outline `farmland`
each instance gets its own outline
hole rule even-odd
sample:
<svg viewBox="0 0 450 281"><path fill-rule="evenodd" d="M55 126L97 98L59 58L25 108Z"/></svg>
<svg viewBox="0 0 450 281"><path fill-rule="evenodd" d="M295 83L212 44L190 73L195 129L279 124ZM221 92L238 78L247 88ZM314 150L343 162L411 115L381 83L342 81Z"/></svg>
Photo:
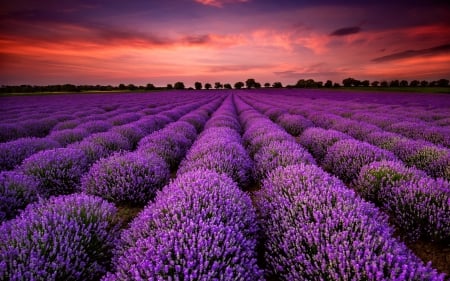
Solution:
<svg viewBox="0 0 450 281"><path fill-rule="evenodd" d="M445 280L450 272L450 95L436 94L277 89L243 90L162 91L152 93L90 94L15 96L0 98L0 280Z"/></svg>

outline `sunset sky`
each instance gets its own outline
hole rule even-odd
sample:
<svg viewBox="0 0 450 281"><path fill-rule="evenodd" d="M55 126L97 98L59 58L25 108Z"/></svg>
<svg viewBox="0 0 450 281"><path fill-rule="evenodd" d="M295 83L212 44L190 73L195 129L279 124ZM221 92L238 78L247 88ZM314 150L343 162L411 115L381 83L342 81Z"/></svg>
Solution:
<svg viewBox="0 0 450 281"><path fill-rule="evenodd" d="M36 85L59 84L105 84L133 83L140 86L149 83L161 86L183 80L187 86L192 86L194 81L232 83L254 77L260 83L280 81L284 84L293 84L300 79L331 80L341 83L343 78L352 77L363 80L421 79L432 80L450 77L450 5L442 1L326 1L204 0L135 0L131 1L105 0L86 1L82 0L16 0L3 2L0 7L0 85L32 84Z"/></svg>

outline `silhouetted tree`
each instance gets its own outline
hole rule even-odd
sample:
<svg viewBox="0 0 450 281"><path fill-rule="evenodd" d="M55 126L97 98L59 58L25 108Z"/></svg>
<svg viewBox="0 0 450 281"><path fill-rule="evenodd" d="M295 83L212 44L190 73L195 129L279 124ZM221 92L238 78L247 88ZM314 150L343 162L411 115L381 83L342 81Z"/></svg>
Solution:
<svg viewBox="0 0 450 281"><path fill-rule="evenodd" d="M118 86L119 90L126 90L127 88L125 84L122 83Z"/></svg>
<svg viewBox="0 0 450 281"><path fill-rule="evenodd" d="M306 88L306 81L303 79L299 79L301 80L298 80L295 86L295 87L300 88Z"/></svg>
<svg viewBox="0 0 450 281"><path fill-rule="evenodd" d="M201 90L202 88L202 83L200 82L195 82L194 85L196 90Z"/></svg>
<svg viewBox="0 0 450 281"><path fill-rule="evenodd" d="M148 83L145 88L145 90L155 90L156 88L153 84L149 83Z"/></svg>
<svg viewBox="0 0 450 281"><path fill-rule="evenodd" d="M420 83L418 80L412 80L409 85L411 87L418 87Z"/></svg>
<svg viewBox="0 0 450 281"><path fill-rule="evenodd" d="M332 81L331 80L327 80L324 86L327 88L331 88L333 85Z"/></svg>
<svg viewBox="0 0 450 281"><path fill-rule="evenodd" d="M401 88L402 87L407 87L408 85L408 81L404 80L401 80L399 84Z"/></svg>
<svg viewBox="0 0 450 281"><path fill-rule="evenodd" d="M436 81L432 81L429 83L429 87L436 87L438 84L438 82Z"/></svg>
<svg viewBox="0 0 450 281"><path fill-rule="evenodd" d="M246 87L250 89L251 88L255 87L256 82L255 79L251 78L247 79L245 83Z"/></svg>
<svg viewBox="0 0 450 281"><path fill-rule="evenodd" d="M274 88L282 88L283 87L281 82L274 82L272 86Z"/></svg>
<svg viewBox="0 0 450 281"><path fill-rule="evenodd" d="M177 81L174 85L174 89L180 90L185 89L185 86L183 82L178 81L178 83Z"/></svg>
<svg viewBox="0 0 450 281"><path fill-rule="evenodd" d="M400 85L399 80L392 80L389 85L389 87L399 87Z"/></svg>
<svg viewBox="0 0 450 281"><path fill-rule="evenodd" d="M254 87L258 89L261 88L261 83L257 82L255 82Z"/></svg>
<svg viewBox="0 0 450 281"><path fill-rule="evenodd" d="M172 84L167 84L166 88L170 90L174 88L173 87Z"/></svg>
<svg viewBox="0 0 450 281"><path fill-rule="evenodd" d="M234 88L237 89L242 89L240 88L244 87L245 84L242 82L237 82L234 84Z"/></svg>
<svg viewBox="0 0 450 281"><path fill-rule="evenodd" d="M345 87L349 87L353 86L353 84L355 80L354 78L347 78L343 80L342 83L344 86Z"/></svg>
<svg viewBox="0 0 450 281"><path fill-rule="evenodd" d="M365 87L369 87L370 83L370 81L368 80L363 80L361 83L361 85Z"/></svg>
<svg viewBox="0 0 450 281"><path fill-rule="evenodd" d="M427 87L429 85L428 81L424 80L420 82L420 85L423 87Z"/></svg>
<svg viewBox="0 0 450 281"><path fill-rule="evenodd" d="M307 81L306 79L306 87L308 88L312 88L317 87L317 83L312 79L308 79Z"/></svg>
<svg viewBox="0 0 450 281"><path fill-rule="evenodd" d="M227 89L232 89L232 88L231 84L227 83L225 85L224 83L224 88Z"/></svg>
<svg viewBox="0 0 450 281"><path fill-rule="evenodd" d="M220 82L215 82L214 88L216 89L220 89L224 87L223 86Z"/></svg>
<svg viewBox="0 0 450 281"><path fill-rule="evenodd" d="M323 82L321 81L317 81L316 83L315 81L316 87L321 88L323 87Z"/></svg>
<svg viewBox="0 0 450 281"><path fill-rule="evenodd" d="M450 82L449 80L445 79L441 79L437 81L437 85L440 87L448 87Z"/></svg>
<svg viewBox="0 0 450 281"><path fill-rule="evenodd" d="M388 82L386 81L382 81L380 84L381 87L388 87Z"/></svg>
<svg viewBox="0 0 450 281"><path fill-rule="evenodd" d="M373 81L371 84L372 87L378 87L380 83L379 81Z"/></svg>
<svg viewBox="0 0 450 281"><path fill-rule="evenodd" d="M209 90L210 89L212 88L212 85L209 83L205 83L205 89Z"/></svg>
<svg viewBox="0 0 450 281"><path fill-rule="evenodd" d="M264 87L267 88L269 88L271 84L269 82L265 82L267 83L264 83Z"/></svg>
<svg viewBox="0 0 450 281"><path fill-rule="evenodd" d="M336 81L333 85L334 88L337 88L342 86L338 83Z"/></svg>

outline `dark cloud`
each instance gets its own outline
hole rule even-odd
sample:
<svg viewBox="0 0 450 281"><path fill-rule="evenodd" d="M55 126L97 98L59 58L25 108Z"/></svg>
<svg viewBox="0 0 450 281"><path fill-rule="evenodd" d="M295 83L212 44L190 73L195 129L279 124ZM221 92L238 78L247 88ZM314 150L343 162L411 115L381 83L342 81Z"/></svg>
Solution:
<svg viewBox="0 0 450 281"><path fill-rule="evenodd" d="M266 65L260 64L262 65L221 65L211 66L209 69L210 72L229 72L242 71L246 71L256 69L262 69L270 67L272 67L272 65Z"/></svg>
<svg viewBox="0 0 450 281"><path fill-rule="evenodd" d="M355 27L349 27L341 28L336 30L331 33L330 32L330 36L345 36L347 35L359 33L361 30L362 29L358 26L353 26Z"/></svg>
<svg viewBox="0 0 450 281"><path fill-rule="evenodd" d="M450 53L450 44L444 44L446 45L442 45L430 48L417 50L409 50L388 55L372 59L373 62L385 62L402 59L416 57L431 56L446 53Z"/></svg>

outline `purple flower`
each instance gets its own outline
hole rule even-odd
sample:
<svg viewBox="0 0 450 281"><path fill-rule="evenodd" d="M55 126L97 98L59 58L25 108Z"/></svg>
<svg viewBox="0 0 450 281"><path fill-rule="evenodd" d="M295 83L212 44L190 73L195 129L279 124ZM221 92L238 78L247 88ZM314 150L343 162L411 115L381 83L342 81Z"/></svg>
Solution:
<svg viewBox="0 0 450 281"><path fill-rule="evenodd" d="M370 163L362 167L358 177L353 184L355 188L361 196L370 201L379 204L383 200L380 196L380 192L382 193L384 189L393 187L404 182L415 181L427 176L424 172L411 168L406 167L402 162L396 161L381 161Z"/></svg>
<svg viewBox="0 0 450 281"><path fill-rule="evenodd" d="M100 145L105 148L109 155L114 152L125 150L124 151L131 150L131 144L128 139L124 137L120 134L115 132L105 132L101 133L97 133L89 136L82 141L85 142L92 142Z"/></svg>
<svg viewBox="0 0 450 281"><path fill-rule="evenodd" d="M49 200L30 205L19 217L0 225L0 264L0 280L93 280L98 279L109 269L112 251L118 237L116 209L113 205L106 202L100 198L86 195L76 194L73 195L54 197Z"/></svg>
<svg viewBox="0 0 450 281"><path fill-rule="evenodd" d="M81 140L89 135L89 132L84 129L77 128L73 129L68 129L56 131L53 132L47 137L54 140L58 142L63 147L67 145Z"/></svg>
<svg viewBox="0 0 450 281"><path fill-rule="evenodd" d="M429 265L425 265L403 244L393 237L393 231L387 223L387 217L371 205L357 197L353 191L346 188L340 181L315 166L301 164L287 167L281 167L273 171L263 183L262 189L256 194L256 204L260 214L264 237L265 258L270 270L284 280L402 280L408 276L406 280L443 280L444 276L439 274Z"/></svg>
<svg viewBox="0 0 450 281"><path fill-rule="evenodd" d="M52 132L57 131L69 129L73 129L79 125L80 124L80 120L76 119L72 120L68 120L57 123L52 129Z"/></svg>
<svg viewBox="0 0 450 281"><path fill-rule="evenodd" d="M333 130L328 130L320 128L308 128L300 135L298 139L300 144L306 148L315 158L317 162L321 163L326 155L328 148L337 142L341 140L347 139L351 139L351 137L341 132Z"/></svg>
<svg viewBox="0 0 450 281"><path fill-rule="evenodd" d="M329 171L340 178L345 182L350 182L357 177L361 168L365 165L375 161L386 160L396 160L396 157L390 152L360 141L350 139L346 140L342 140L337 142L328 149L325 157L322 163L325 170Z"/></svg>
<svg viewBox="0 0 450 281"><path fill-rule="evenodd" d="M83 123L76 128L78 128L87 130L90 133L96 133L105 132L112 128L112 127L111 123L106 121L100 120L93 120L95 121L90 121Z"/></svg>
<svg viewBox="0 0 450 281"><path fill-rule="evenodd" d="M276 119L276 122L282 127L290 134L294 136L298 136L305 130L310 127L313 127L314 125L312 122L300 115L296 115L285 113L287 114L283 114Z"/></svg>
<svg viewBox="0 0 450 281"><path fill-rule="evenodd" d="M298 144L294 142L290 141L283 141L279 142L275 141L268 144L264 146L255 154L254 159L255 163L254 168L254 175L255 179L260 180L264 179L268 173L277 168L281 166L283 167L291 165L303 163L310 164L315 164L315 161L311 155L303 148Z"/></svg>
<svg viewBox="0 0 450 281"><path fill-rule="evenodd" d="M153 198L158 190L168 182L170 171L165 161L155 154L134 153L116 154L110 157L101 159L92 166L89 171L82 179L82 190L88 194L97 195L111 202L143 205Z"/></svg>
<svg viewBox="0 0 450 281"><path fill-rule="evenodd" d="M0 124L0 143L3 142L14 140L27 135L25 130L21 125L17 124Z"/></svg>
<svg viewBox="0 0 450 281"><path fill-rule="evenodd" d="M118 133L124 137L128 140L131 146L131 150L136 148L138 143L146 134L144 131L133 123L130 124L113 127L110 132L114 132Z"/></svg>
<svg viewBox="0 0 450 281"><path fill-rule="evenodd" d="M418 180L402 182L390 188L384 189L380 194L384 205L393 216L395 223L404 229L406 234L412 239L416 239L420 237L437 241L449 241L450 237L450 187L449 182L442 179L432 179L426 177Z"/></svg>
<svg viewBox="0 0 450 281"><path fill-rule="evenodd" d="M45 138L29 138L27 137L4 143L0 143L0 170L13 170L16 166L21 164L23 160L36 153L40 151L60 147L59 143L51 139Z"/></svg>
<svg viewBox="0 0 450 281"><path fill-rule="evenodd" d="M207 170L196 170L179 176L174 181L159 192L154 202L147 206L122 234L115 260L116 268L115 276L111 274L104 280L127 280L141 277L145 279L172 278L181 278L185 280L208 280L225 276L229 279L258 280L262 279L262 273L256 265L256 254L255 250L257 233L256 215L249 196L241 190L229 177Z"/></svg>
<svg viewBox="0 0 450 281"><path fill-rule="evenodd" d="M25 175L19 172L11 171L0 172L0 222L14 217L29 204L38 200L38 182L33 177Z"/></svg>
<svg viewBox="0 0 450 281"><path fill-rule="evenodd" d="M124 113L119 115L118 115L110 119L109 120L113 126L117 126L127 124L140 119L141 115L140 115L136 113Z"/></svg>
<svg viewBox="0 0 450 281"><path fill-rule="evenodd" d="M41 193L46 196L55 195L68 194L73 193L79 190L81 177L88 169L89 165L88 160L84 152L80 149L62 148L56 148L58 149L47 150L39 152L24 160L22 164L19 168L23 173L35 177L39 182Z"/></svg>

